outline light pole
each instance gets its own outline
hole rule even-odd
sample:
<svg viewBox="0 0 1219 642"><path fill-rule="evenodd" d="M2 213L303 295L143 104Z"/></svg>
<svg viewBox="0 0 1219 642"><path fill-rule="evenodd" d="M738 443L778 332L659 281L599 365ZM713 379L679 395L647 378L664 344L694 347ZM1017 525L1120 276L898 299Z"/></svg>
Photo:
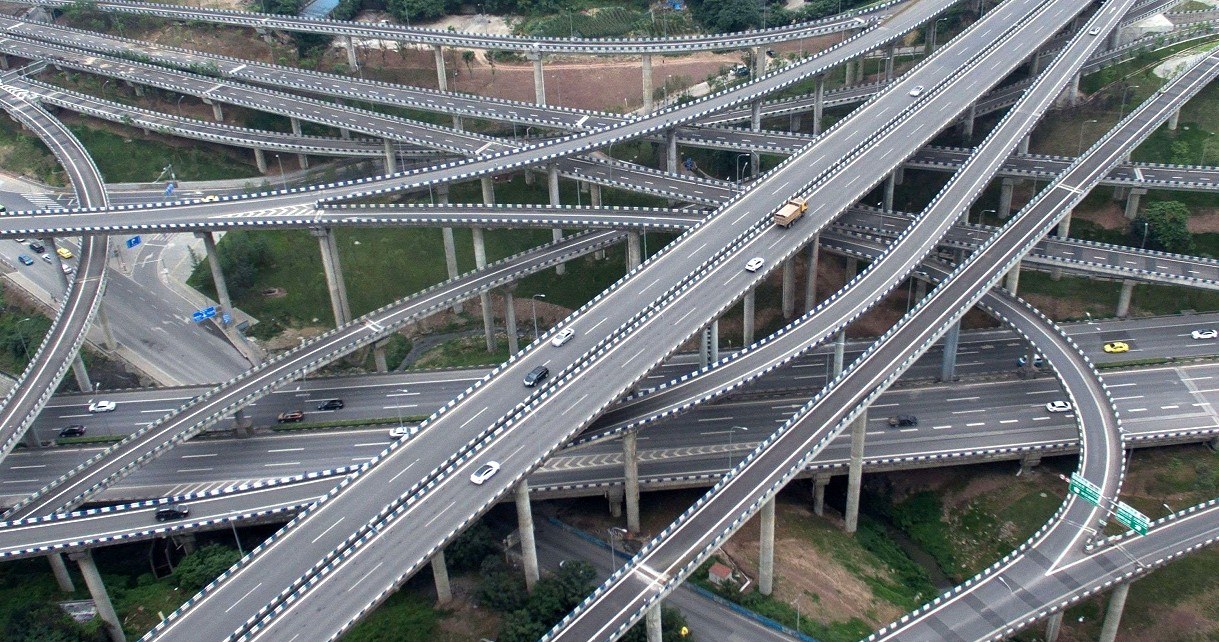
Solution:
<svg viewBox="0 0 1219 642"><path fill-rule="evenodd" d="M611 527L606 529L609 538L611 562L610 567L610 573L612 574L617 564L615 552L615 538L621 537L627 534L626 529L619 527Z"/></svg>
<svg viewBox="0 0 1219 642"><path fill-rule="evenodd" d="M1087 125L1096 123L1099 121L1096 119L1091 119L1081 123L1080 130L1079 140L1077 146L1077 158L1082 152L1082 145L1084 136L1084 132Z"/></svg>
<svg viewBox="0 0 1219 642"><path fill-rule="evenodd" d="M935 21L931 34L930 33L929 45L927 49L927 55L931 54L935 48L939 22L948 21L946 16Z"/></svg>
<svg viewBox="0 0 1219 642"><path fill-rule="evenodd" d="M995 214L998 212L993 209L983 209L979 214L978 225L982 225L984 216L987 213Z"/></svg>
<svg viewBox="0 0 1219 642"><path fill-rule="evenodd" d="M1143 232L1142 239L1140 245L1140 249L1144 249L1147 238L1150 225L1148 218L1143 218Z"/></svg>
<svg viewBox="0 0 1219 642"><path fill-rule="evenodd" d="M185 96L184 94L179 96L179 98L177 102L177 110L178 114L181 118L182 115L181 108L181 102Z"/></svg>
<svg viewBox="0 0 1219 642"><path fill-rule="evenodd" d="M734 436L737 431L747 432L749 428L742 426L733 426L729 431L728 465L728 467L731 471L732 466L734 443Z"/></svg>
<svg viewBox="0 0 1219 642"><path fill-rule="evenodd" d="M1119 110L1119 121L1124 115L1124 106L1126 102L1128 93L1130 89L1137 89L1140 87L1136 85L1132 85L1125 87L1122 94L1122 98Z"/></svg>
<svg viewBox="0 0 1219 642"><path fill-rule="evenodd" d="M747 160L750 158L750 154L746 153L741 153L737 156L735 165L736 167L736 182L740 183L741 179L741 159L743 158Z"/></svg>
<svg viewBox="0 0 1219 642"><path fill-rule="evenodd" d="M275 154L279 169L281 177L281 185L283 190L286 191L286 179L282 163L282 159L279 153Z"/></svg>
<svg viewBox="0 0 1219 642"><path fill-rule="evenodd" d="M536 311L536 302L538 298L545 299L546 295L542 293L536 293L531 296L531 313L534 331L535 341L539 338L539 334Z"/></svg>

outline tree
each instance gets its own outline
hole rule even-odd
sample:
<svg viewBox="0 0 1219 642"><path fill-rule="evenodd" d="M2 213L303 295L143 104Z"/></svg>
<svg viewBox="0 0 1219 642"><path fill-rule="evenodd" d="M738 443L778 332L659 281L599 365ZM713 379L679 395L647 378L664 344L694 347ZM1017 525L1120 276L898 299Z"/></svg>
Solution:
<svg viewBox="0 0 1219 642"><path fill-rule="evenodd" d="M1143 247L1177 253L1190 253L1193 249L1193 238L1188 229L1189 209L1185 204L1175 201L1161 201L1148 204L1141 215L1131 224L1130 233L1133 240Z"/></svg>
<svg viewBox="0 0 1219 642"><path fill-rule="evenodd" d="M472 64L476 58L476 53L472 50L464 50L462 53L462 61L467 65L468 72L472 72Z"/></svg>
<svg viewBox="0 0 1219 642"><path fill-rule="evenodd" d="M226 283L233 298L240 298L254 283L259 269L270 266L271 258L269 246L264 236L245 232L229 232L218 246L221 267L226 279Z"/></svg>
<svg viewBox="0 0 1219 642"><path fill-rule="evenodd" d="M100 642L107 639L99 623L80 625L54 604L46 603L33 603L26 605L7 605L13 614L4 629L2 639L12 642Z"/></svg>
<svg viewBox="0 0 1219 642"><path fill-rule="evenodd" d="M479 588L479 600L482 605L501 612L512 612L524 607L527 593L525 585L520 573L508 568L500 558L495 556L490 556L482 561L480 568L480 574L482 578Z"/></svg>
<svg viewBox="0 0 1219 642"><path fill-rule="evenodd" d="M404 22L437 19L445 15L445 0L387 0L386 7L390 14L400 21Z"/></svg>
<svg viewBox="0 0 1219 642"><path fill-rule="evenodd" d="M240 554L236 550L217 544L210 544L199 548L194 552L186 556L173 571L173 576L181 589L190 593L197 592L208 584L240 559Z"/></svg>
<svg viewBox="0 0 1219 642"><path fill-rule="evenodd" d="M454 571L464 571L476 569L489 556L493 555L496 551L496 543L489 529L481 521L464 532L445 549L445 560L450 569Z"/></svg>

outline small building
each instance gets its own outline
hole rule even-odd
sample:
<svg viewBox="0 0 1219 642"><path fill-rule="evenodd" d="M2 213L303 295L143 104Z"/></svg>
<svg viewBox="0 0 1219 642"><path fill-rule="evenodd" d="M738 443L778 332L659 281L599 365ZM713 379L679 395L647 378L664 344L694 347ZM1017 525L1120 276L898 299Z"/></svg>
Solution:
<svg viewBox="0 0 1219 642"><path fill-rule="evenodd" d="M708 571L708 578L711 583L717 586L732 585L736 585L733 576L733 572L731 568L721 563L717 562L712 565Z"/></svg>

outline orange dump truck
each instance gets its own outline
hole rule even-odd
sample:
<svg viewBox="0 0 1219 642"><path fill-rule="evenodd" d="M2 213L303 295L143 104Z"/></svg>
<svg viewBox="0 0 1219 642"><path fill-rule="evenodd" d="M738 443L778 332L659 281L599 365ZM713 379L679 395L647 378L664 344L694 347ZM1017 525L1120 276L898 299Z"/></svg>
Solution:
<svg viewBox="0 0 1219 642"><path fill-rule="evenodd" d="M778 210L774 216L774 223L779 226L786 228L788 227L802 216L807 209L807 202L799 199L792 199L785 202L783 206Z"/></svg>

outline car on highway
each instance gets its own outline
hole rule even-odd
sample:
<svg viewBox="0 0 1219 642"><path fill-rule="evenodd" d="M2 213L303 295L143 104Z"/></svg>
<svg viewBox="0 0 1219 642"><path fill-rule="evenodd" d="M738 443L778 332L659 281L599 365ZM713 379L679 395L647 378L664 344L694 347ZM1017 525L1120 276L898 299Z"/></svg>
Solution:
<svg viewBox="0 0 1219 642"><path fill-rule="evenodd" d="M161 507L156 511L155 516L156 520L161 522L166 521L180 519L187 517L190 513L189 506L182 504L170 504Z"/></svg>
<svg viewBox="0 0 1219 642"><path fill-rule="evenodd" d="M909 95L913 97L918 97L923 93L924 89L924 85L919 85L914 87L914 88L910 90Z"/></svg>
<svg viewBox="0 0 1219 642"><path fill-rule="evenodd" d="M43 261L48 263L49 264L53 263L53 260L50 254L43 253L41 257Z"/></svg>
<svg viewBox="0 0 1219 642"><path fill-rule="evenodd" d="M67 275L71 275L74 270L70 265L62 264L61 262L60 266L61 270Z"/></svg>
<svg viewBox="0 0 1219 642"><path fill-rule="evenodd" d="M20 244L23 244L27 242L27 238L15 238L17 239L13 239Z"/></svg>
<svg viewBox="0 0 1219 642"><path fill-rule="evenodd" d="M56 253L61 257L59 258L66 260L73 259L75 255L66 247L60 247L56 249Z"/></svg>
<svg viewBox="0 0 1219 642"><path fill-rule="evenodd" d="M538 366L525 375L523 382L526 387L533 387L545 379L549 374L549 369L545 366Z"/></svg>
<svg viewBox="0 0 1219 642"><path fill-rule="evenodd" d="M408 435L410 430L409 427L403 426L399 426L391 429L388 434L390 438L395 439L399 439Z"/></svg>
<svg viewBox="0 0 1219 642"><path fill-rule="evenodd" d="M79 424L72 424L61 429L58 434L58 438L67 438L84 436L86 432L86 427Z"/></svg>
<svg viewBox="0 0 1219 642"><path fill-rule="evenodd" d="M481 465L472 473L470 478L471 482L477 485L481 485L493 476L500 470L500 463L495 461L490 461Z"/></svg>
<svg viewBox="0 0 1219 642"><path fill-rule="evenodd" d="M88 412L93 413L101 413L114 411L117 406L116 402L105 400L99 400L90 403L88 407Z"/></svg>
<svg viewBox="0 0 1219 642"><path fill-rule="evenodd" d="M558 347L563 345L574 337L575 333L574 329L570 328L565 328L554 336L551 342L552 346Z"/></svg>
<svg viewBox="0 0 1219 642"><path fill-rule="evenodd" d="M1100 29L1098 28L1093 28L1087 32L1089 36L1096 36L1100 34Z"/></svg>
<svg viewBox="0 0 1219 642"><path fill-rule="evenodd" d="M1035 368L1039 368L1043 367L1044 361L1041 355L1036 355L1033 360L1033 365ZM1017 363L1018 367L1024 367L1028 364L1028 360L1027 356L1022 356L1018 358Z"/></svg>
<svg viewBox="0 0 1219 642"><path fill-rule="evenodd" d="M1056 413L1071 411L1072 407L1070 403L1064 400L1056 400L1047 403L1045 406L1046 412Z"/></svg>
<svg viewBox="0 0 1219 642"><path fill-rule="evenodd" d="M329 399L318 404L317 409L318 411L340 410L345 407L345 402L341 399Z"/></svg>
<svg viewBox="0 0 1219 642"><path fill-rule="evenodd" d="M277 423L295 423L303 421L305 414L302 410L295 410L291 411L288 411L281 413L277 416Z"/></svg>
<svg viewBox="0 0 1219 642"><path fill-rule="evenodd" d="M916 416L912 415L897 415L888 418L888 423L890 427L903 427L918 426L918 420Z"/></svg>
<svg viewBox="0 0 1219 642"><path fill-rule="evenodd" d="M28 266L34 264L33 258L25 254L20 254L17 258L18 262L24 265Z"/></svg>
<svg viewBox="0 0 1219 642"><path fill-rule="evenodd" d="M1120 353L1124 353L1129 351L1130 347L1128 343L1121 341L1115 341L1104 344L1103 349L1104 352L1113 354Z"/></svg>
<svg viewBox="0 0 1219 642"><path fill-rule="evenodd" d="M45 253L46 249L44 245L37 241L33 241L28 243L27 247L32 251L39 254Z"/></svg>
<svg viewBox="0 0 1219 642"><path fill-rule="evenodd" d="M1199 329L1197 330L1193 330L1190 334L1191 338L1195 340L1206 340L1219 338L1219 330L1213 329Z"/></svg>
<svg viewBox="0 0 1219 642"><path fill-rule="evenodd" d="M745 270L749 272L755 272L759 270L764 264L764 259L761 257L754 257L747 262L745 266Z"/></svg>

